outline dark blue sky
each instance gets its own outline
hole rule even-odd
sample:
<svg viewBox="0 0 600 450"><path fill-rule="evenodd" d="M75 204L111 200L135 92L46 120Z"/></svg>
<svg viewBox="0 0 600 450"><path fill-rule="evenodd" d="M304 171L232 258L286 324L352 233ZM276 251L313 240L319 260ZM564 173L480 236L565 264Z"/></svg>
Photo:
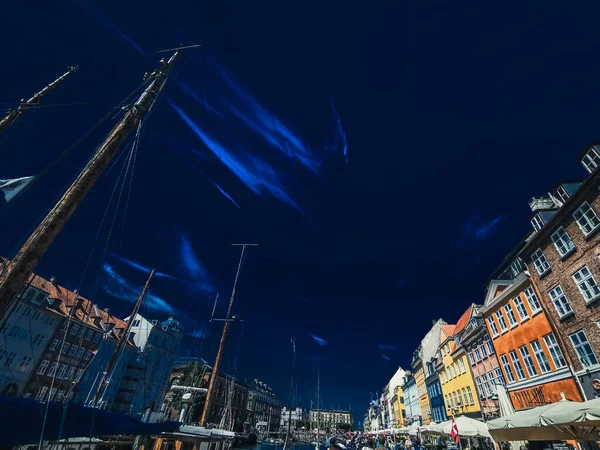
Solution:
<svg viewBox="0 0 600 450"><path fill-rule="evenodd" d="M156 68L156 51L183 44L202 44L202 50L184 54L165 96L147 122L139 144L131 192L125 188L109 244L105 246L114 211L114 202L97 240L96 234L126 155L96 187L39 266L38 272L72 288L78 288L92 244L97 243L81 287L84 295L124 316L146 276L125 259L165 273L154 281L146 315L164 317L166 301L177 311L190 335L206 329L208 337L185 342L191 353L213 360L221 325L207 323L216 291L228 298L239 254L231 242L259 243L248 255L239 286L237 311L245 320L232 328L224 369L249 379L258 377L274 387L281 400L287 399L290 368L290 336L297 340L299 396L306 407L314 397L317 366L322 370L323 401L362 413L372 391L380 390L399 365L408 366L412 351L435 318L455 321L471 302L483 302L483 282L528 229L528 198L546 193L558 180L583 177L575 158L585 144L598 138L600 79L598 4L549 2L534 5L436 1L302 2L163 2L74 0L59 2L12 2L0 20L4 60L0 101L14 104L63 72L67 65L78 64L81 70L58 88L46 104L86 103L32 111L0 147L0 179L37 174L140 83L144 72ZM0 223L0 252L11 256L86 161L116 118L103 124L3 213ZM219 303L218 314L225 314L225 302Z"/></svg>

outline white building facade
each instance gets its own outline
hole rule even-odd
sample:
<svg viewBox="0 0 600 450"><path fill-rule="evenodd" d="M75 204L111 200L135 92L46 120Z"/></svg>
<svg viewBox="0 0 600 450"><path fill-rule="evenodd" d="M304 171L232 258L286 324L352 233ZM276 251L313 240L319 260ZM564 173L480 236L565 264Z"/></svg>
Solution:
<svg viewBox="0 0 600 450"><path fill-rule="evenodd" d="M0 341L0 395L22 396L29 379L36 374L33 373L50 342L50 338L54 335L64 318L58 311L54 311L50 306L54 299L49 299L49 291L53 293L55 289L44 289L48 286L54 288L52 282L32 274L30 281L18 296L18 300L2 322L3 332Z"/></svg>
<svg viewBox="0 0 600 450"><path fill-rule="evenodd" d="M145 412L154 413L160 412L171 372L180 347L183 336L180 325L171 315L166 321L160 322L156 320L151 321L138 314L133 319L130 330L132 339L139 351L138 359L132 359L122 380L117 397L131 394L131 408L130 415L141 419ZM140 382L136 393L135 381L138 377ZM127 317L126 321L132 319Z"/></svg>

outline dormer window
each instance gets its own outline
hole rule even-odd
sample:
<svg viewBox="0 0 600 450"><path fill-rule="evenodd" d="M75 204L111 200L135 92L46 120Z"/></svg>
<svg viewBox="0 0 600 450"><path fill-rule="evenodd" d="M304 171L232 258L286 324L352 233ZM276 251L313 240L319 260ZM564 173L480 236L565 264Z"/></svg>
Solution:
<svg viewBox="0 0 600 450"><path fill-rule="evenodd" d="M42 291L37 289L30 286L26 290L22 296L23 300L28 301L32 303L37 305L41 305L47 298L48 294Z"/></svg>
<svg viewBox="0 0 600 450"><path fill-rule="evenodd" d="M569 194L568 193L563 185L561 185L557 188L556 193L556 195L559 199L561 201L564 203L566 203L567 202L569 198Z"/></svg>
<svg viewBox="0 0 600 450"><path fill-rule="evenodd" d="M592 146L586 153L582 158L581 161L584 166L589 173L592 173L600 163L600 155L597 146Z"/></svg>
<svg viewBox="0 0 600 450"><path fill-rule="evenodd" d="M535 231L538 232L541 230L544 224L544 223L539 214L537 214L533 216L531 220L531 223Z"/></svg>

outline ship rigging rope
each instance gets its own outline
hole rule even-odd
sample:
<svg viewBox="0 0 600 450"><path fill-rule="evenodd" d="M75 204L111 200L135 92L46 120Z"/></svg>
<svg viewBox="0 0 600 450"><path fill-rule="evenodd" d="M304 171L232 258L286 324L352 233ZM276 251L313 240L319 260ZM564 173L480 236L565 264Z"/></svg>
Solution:
<svg viewBox="0 0 600 450"><path fill-rule="evenodd" d="M110 208L113 199L123 175L123 169L128 168L131 161L131 155L133 151L133 145L130 152L128 161L125 161L107 204L103 217L101 221L93 244L90 250L82 276L80 280L78 292L80 290L89 267L94 250ZM72 320L73 314L69 313L65 325L62 342L60 347L56 364L56 368L53 374L46 404L40 437L39 449L41 450L43 442L43 438L46 424L49 405L57 374L60 364L63 352L63 346L66 341L67 334ZM84 319L86 321L91 311L91 303ZM80 294L76 294L73 304L74 307ZM64 414L60 424L62 430L64 419ZM121 200L122 188L121 188L118 202ZM111 233L114 225L114 219L111 228ZM126 184L124 178L122 185ZM93 359L91 357L88 367ZM68 396L64 399L66 403ZM84 337L82 335L80 343ZM115 209L118 210L118 204ZM127 174L124 175L126 179Z"/></svg>
<svg viewBox="0 0 600 450"><path fill-rule="evenodd" d="M149 83L152 78L145 80L123 99L120 104L113 108L97 122L93 125L85 132L56 159L43 169L34 179L15 195L11 202L8 202L0 208L0 217L2 217L8 209L8 206L15 200L31 188L40 179L60 162L95 130L113 115L115 108L121 108L127 104L136 93Z"/></svg>

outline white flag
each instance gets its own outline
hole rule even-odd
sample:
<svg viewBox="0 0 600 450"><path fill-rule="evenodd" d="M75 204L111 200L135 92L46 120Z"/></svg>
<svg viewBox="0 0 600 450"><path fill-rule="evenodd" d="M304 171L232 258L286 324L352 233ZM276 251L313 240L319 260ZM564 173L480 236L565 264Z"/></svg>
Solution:
<svg viewBox="0 0 600 450"><path fill-rule="evenodd" d="M34 177L30 176L31 177L25 177L14 179L5 179L7 180L0 179L0 191L4 196L6 203L10 201L21 191L29 184L33 181Z"/></svg>

